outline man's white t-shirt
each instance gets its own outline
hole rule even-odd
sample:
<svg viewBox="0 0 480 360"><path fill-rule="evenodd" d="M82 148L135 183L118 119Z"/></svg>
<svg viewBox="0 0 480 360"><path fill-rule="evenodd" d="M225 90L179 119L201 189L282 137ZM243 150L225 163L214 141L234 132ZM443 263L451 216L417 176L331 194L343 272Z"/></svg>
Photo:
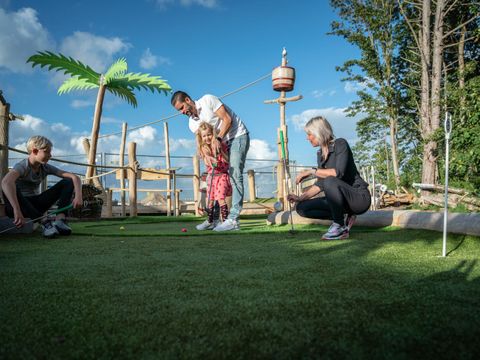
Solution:
<svg viewBox="0 0 480 360"><path fill-rule="evenodd" d="M234 138L248 133L248 130L238 115L237 115L225 104L221 102L219 98L213 95L206 94L195 102L198 114L198 118L193 116L189 117L189 127L192 132L195 133L202 122L206 122L214 126L218 130L220 130L222 120L214 113L223 105L225 109L232 119L232 123L230 129L224 138L225 142Z"/></svg>

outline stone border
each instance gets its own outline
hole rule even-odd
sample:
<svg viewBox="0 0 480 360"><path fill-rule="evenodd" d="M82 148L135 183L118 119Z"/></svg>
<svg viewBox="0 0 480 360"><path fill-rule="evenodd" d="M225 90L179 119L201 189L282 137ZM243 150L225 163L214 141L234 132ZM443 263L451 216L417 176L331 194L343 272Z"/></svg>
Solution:
<svg viewBox="0 0 480 360"><path fill-rule="evenodd" d="M443 232L443 213L409 210L391 210L389 211L369 211L357 217L356 225L371 227L377 227L396 226L409 229L421 229L438 231ZM448 218L447 231L451 233L480 236L480 213L449 213ZM290 215L288 211L269 214L267 220L267 224L271 225L278 224L286 224L290 223ZM326 220L312 219L301 217L294 211L292 214L294 224L316 224L329 225L332 221Z"/></svg>

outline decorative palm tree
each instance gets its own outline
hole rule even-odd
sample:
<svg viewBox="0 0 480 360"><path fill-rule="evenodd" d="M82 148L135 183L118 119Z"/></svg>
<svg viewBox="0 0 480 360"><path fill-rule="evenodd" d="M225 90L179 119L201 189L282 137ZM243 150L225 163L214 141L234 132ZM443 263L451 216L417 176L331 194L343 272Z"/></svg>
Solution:
<svg viewBox="0 0 480 360"><path fill-rule="evenodd" d="M88 157L88 161L90 165L95 165L95 161L99 130L104 98L106 90L125 100L134 107L138 106L134 91L143 89L167 94L172 90L166 81L157 76L150 76L150 74L134 73L127 73L127 61L122 57L112 64L105 74L96 73L93 69L77 60L63 55L46 51L44 52L39 52L28 59L26 63L32 63L32 67L38 66L43 67L47 66L49 70L63 71L66 74L72 75L58 89L59 95L75 90L86 90L98 88L97 98L95 108L91 137L91 145ZM90 178L93 174L94 168L89 166L85 177Z"/></svg>

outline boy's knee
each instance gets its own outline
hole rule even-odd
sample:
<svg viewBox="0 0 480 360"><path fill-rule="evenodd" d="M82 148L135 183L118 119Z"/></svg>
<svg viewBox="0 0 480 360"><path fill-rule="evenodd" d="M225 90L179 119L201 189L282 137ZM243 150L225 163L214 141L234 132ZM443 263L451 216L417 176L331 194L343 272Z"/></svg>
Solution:
<svg viewBox="0 0 480 360"><path fill-rule="evenodd" d="M71 189L73 192L74 186L72 179L68 178L64 178L59 182L64 188Z"/></svg>

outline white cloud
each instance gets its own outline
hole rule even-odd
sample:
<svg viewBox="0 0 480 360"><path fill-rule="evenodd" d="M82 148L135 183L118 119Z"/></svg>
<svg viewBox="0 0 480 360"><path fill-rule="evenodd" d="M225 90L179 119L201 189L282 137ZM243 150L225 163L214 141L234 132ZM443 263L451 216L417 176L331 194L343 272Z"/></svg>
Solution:
<svg viewBox="0 0 480 360"><path fill-rule="evenodd" d="M144 69L149 70L156 67L160 65L171 65L171 60L165 57L154 55L152 54L150 48L147 48L142 55L141 59L140 60L140 67Z"/></svg>
<svg viewBox="0 0 480 360"><path fill-rule="evenodd" d="M193 138L191 139L179 138L181 139L169 139L170 151L172 153L182 151L182 150L187 151L189 155L194 155L196 152L196 142Z"/></svg>
<svg viewBox="0 0 480 360"><path fill-rule="evenodd" d="M156 129L150 126L146 126L130 132L127 137L129 143L130 142L136 142L139 147L143 147L149 143L154 142L157 131Z"/></svg>
<svg viewBox="0 0 480 360"><path fill-rule="evenodd" d="M67 126L62 123L54 123L51 127L52 131L57 132L65 132L63 133L70 131L70 127Z"/></svg>
<svg viewBox="0 0 480 360"><path fill-rule="evenodd" d="M344 138L351 143L355 142L357 138L356 131L356 124L359 119L362 118L363 114L358 114L354 117L348 117L345 112L347 108L332 108L314 109L305 110L300 114L293 115L290 120L294 125L296 131L302 131L306 123L312 118L318 116L323 116L330 122L336 136Z"/></svg>
<svg viewBox="0 0 480 360"><path fill-rule="evenodd" d="M263 140L257 139L251 139L250 146L247 157L250 159L277 159L277 154L275 150L271 148L270 144Z"/></svg>
<svg viewBox="0 0 480 360"><path fill-rule="evenodd" d="M150 48L147 48L142 55L142 56L140 60L140 67L144 69L151 69L157 66L157 57L151 53Z"/></svg>
<svg viewBox="0 0 480 360"><path fill-rule="evenodd" d="M188 7L194 5L203 6L201 7L210 8L215 8L219 6L220 1L218 0L156 0L156 2L157 6L161 9L165 9L170 5L175 4L179 4L182 6Z"/></svg>
<svg viewBox="0 0 480 360"><path fill-rule="evenodd" d="M344 90L347 93L353 93L363 89L367 87L368 83L366 82L352 82L348 81L345 83Z"/></svg>
<svg viewBox="0 0 480 360"><path fill-rule="evenodd" d="M38 51L49 50L56 47L48 32L39 21L36 10L29 8L23 8L15 12L7 12L0 7L0 68L5 68L13 72L20 73L26 73L31 71L31 65L26 63L27 58Z"/></svg>
<svg viewBox="0 0 480 360"><path fill-rule="evenodd" d="M131 46L131 44L125 42L121 39L117 37L108 38L95 35L90 33L77 31L72 35L65 38L60 47L60 52L65 55L70 56L88 65L98 72L103 72L107 70L107 66L110 66L114 60L114 55L120 54L126 52Z"/></svg>
<svg viewBox="0 0 480 360"><path fill-rule="evenodd" d="M76 109L81 108L92 106L95 104L94 101L90 100L84 100L76 99L71 102L71 106Z"/></svg>

